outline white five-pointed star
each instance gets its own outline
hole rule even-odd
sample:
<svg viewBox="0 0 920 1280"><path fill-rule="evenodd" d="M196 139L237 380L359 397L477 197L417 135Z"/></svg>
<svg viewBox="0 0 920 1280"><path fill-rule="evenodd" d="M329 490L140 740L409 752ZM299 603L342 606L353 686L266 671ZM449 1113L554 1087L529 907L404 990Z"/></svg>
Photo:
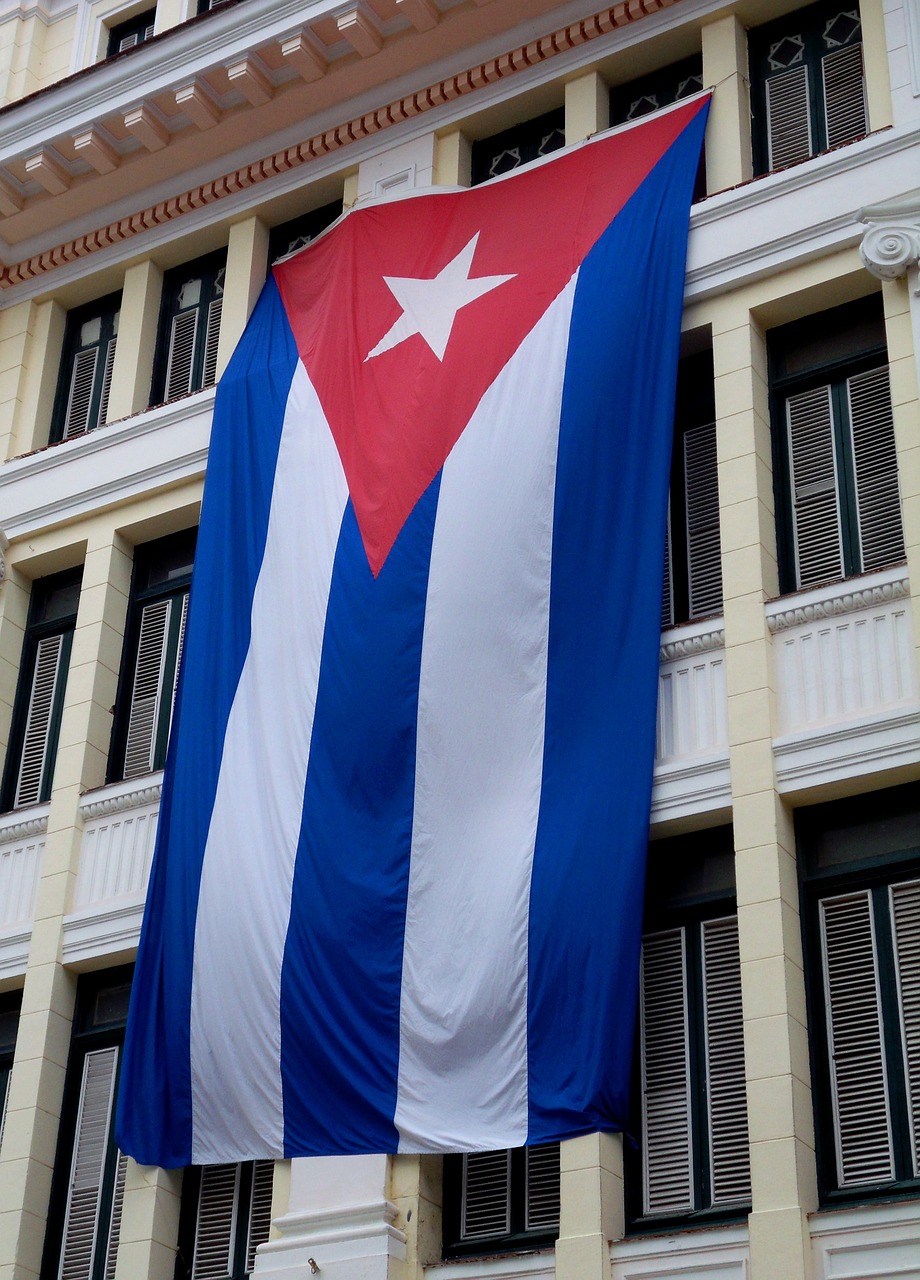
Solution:
<svg viewBox="0 0 920 1280"><path fill-rule="evenodd" d="M479 235L478 231L465 247L434 278L426 279L384 277L385 282L403 310L401 315L365 358L365 362L394 347L415 334L419 334L439 360L443 360L457 312L466 305L511 279L515 275L495 275L470 279L469 275Z"/></svg>

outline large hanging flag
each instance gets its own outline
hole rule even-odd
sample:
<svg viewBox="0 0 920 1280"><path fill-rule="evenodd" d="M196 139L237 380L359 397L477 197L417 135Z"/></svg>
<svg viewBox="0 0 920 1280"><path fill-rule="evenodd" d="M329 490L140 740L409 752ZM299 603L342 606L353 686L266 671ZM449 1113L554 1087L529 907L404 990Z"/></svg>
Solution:
<svg viewBox="0 0 920 1280"><path fill-rule="evenodd" d="M182 675L125 1050L117 1131L120 1146L142 1163L168 1166L311 1154L491 1149L622 1128L626 1118L655 732L659 618L672 417L689 209L708 100L700 98L480 188L428 193L353 211L312 246L276 267L218 390Z"/></svg>

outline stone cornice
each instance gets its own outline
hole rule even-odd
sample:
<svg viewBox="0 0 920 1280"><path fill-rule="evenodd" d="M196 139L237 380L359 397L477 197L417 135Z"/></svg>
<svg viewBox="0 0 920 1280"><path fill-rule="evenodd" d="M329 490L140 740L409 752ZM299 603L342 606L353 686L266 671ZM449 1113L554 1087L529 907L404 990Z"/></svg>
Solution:
<svg viewBox="0 0 920 1280"><path fill-rule="evenodd" d="M920 190L900 199L861 210L858 220L869 225L860 244L860 256L869 272L881 280L892 280L906 274L910 268L920 265Z"/></svg>
<svg viewBox="0 0 920 1280"><path fill-rule="evenodd" d="M0 840L3 844L14 843L39 835L45 834L47 830L49 805L45 804L25 811L18 811L3 815L0 819Z"/></svg>
<svg viewBox="0 0 920 1280"><path fill-rule="evenodd" d="M792 627L854 612L878 605L910 598L909 580L903 575L903 569L886 572L882 581L849 582L820 589L821 595L811 590L796 604L793 599L770 603L767 610L767 622L770 632L775 634Z"/></svg>
<svg viewBox="0 0 920 1280"><path fill-rule="evenodd" d="M137 236L294 169L328 155L460 98L481 91L505 78L537 66L679 2L675 0L626 0L589 16L420 89L214 179L0 270L0 288L7 288L44 275L81 258ZM0 191L13 206L22 199L7 181Z"/></svg>
<svg viewBox="0 0 920 1280"><path fill-rule="evenodd" d="M119 783L86 793L80 798L80 811L84 821L139 808L159 802L162 790L163 775L162 771L147 776L141 783L136 779Z"/></svg>
<svg viewBox="0 0 920 1280"><path fill-rule="evenodd" d="M724 648L725 638L723 629L717 628L712 630L662 642L660 650L660 661L664 662L691 656Z"/></svg>

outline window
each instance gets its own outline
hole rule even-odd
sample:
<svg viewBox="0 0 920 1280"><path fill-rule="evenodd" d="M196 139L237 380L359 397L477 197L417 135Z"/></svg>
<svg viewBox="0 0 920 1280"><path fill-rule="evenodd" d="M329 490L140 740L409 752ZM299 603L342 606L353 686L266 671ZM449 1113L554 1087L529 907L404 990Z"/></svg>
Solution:
<svg viewBox="0 0 920 1280"><path fill-rule="evenodd" d="M220 251L187 264L164 275L163 298L153 380L153 402L172 400L213 384L216 378L216 366L225 273L226 251Z"/></svg>
<svg viewBox="0 0 920 1280"><path fill-rule="evenodd" d="M137 777L164 767L186 622L196 531L191 530L159 540L137 549L113 733L113 749L110 755L110 779Z"/></svg>
<svg viewBox="0 0 920 1280"><path fill-rule="evenodd" d="M0 996L0 1150L2 1145L9 1090L9 1085L17 1037L19 1014L21 1002L21 992L15 992Z"/></svg>
<svg viewBox="0 0 920 1280"><path fill-rule="evenodd" d="M750 32L749 42L754 136L755 172L763 173L805 160L816 153L866 135L868 125L863 70L860 15L857 2L835 1L805 8Z"/></svg>
<svg viewBox="0 0 920 1280"><path fill-rule="evenodd" d="M703 90L702 55L695 55L689 58L626 84L614 87L610 96L610 116L612 125L629 122Z"/></svg>
<svg viewBox="0 0 920 1280"><path fill-rule="evenodd" d="M125 968L79 978L58 1146L53 1179L42 1280L113 1280L118 1245L127 1159L115 1146L112 1129L118 1073L131 983L131 968Z"/></svg>
<svg viewBox="0 0 920 1280"><path fill-rule="evenodd" d="M114 294L68 313L62 360L52 418L51 441L69 440L105 423L116 348L121 294Z"/></svg>
<svg viewBox="0 0 920 1280"><path fill-rule="evenodd" d="M153 36L156 9L152 8L126 21L113 26L110 30L107 51L109 57L122 52L144 42Z"/></svg>
<svg viewBox="0 0 920 1280"><path fill-rule="evenodd" d="M565 145L564 109L560 108L492 136L472 143L471 184L476 185L489 179L511 171L542 156L547 155Z"/></svg>
<svg viewBox="0 0 920 1280"><path fill-rule="evenodd" d="M638 1152L627 1155L629 1216L635 1227L659 1229L665 1221L679 1218L706 1221L747 1213L751 1196L743 1044L740 968L731 829L727 828L657 843L650 850L641 976L638 1081L635 1125L640 1139Z"/></svg>
<svg viewBox="0 0 920 1280"><path fill-rule="evenodd" d="M681 359L678 376L662 607L662 627L667 627L722 611L722 581L713 367L711 350Z"/></svg>
<svg viewBox="0 0 920 1280"><path fill-rule="evenodd" d="M277 260L295 252L307 245L341 215L343 206L340 199L315 210L310 211L272 229L269 239L269 264L273 265Z"/></svg>
<svg viewBox="0 0 920 1280"><path fill-rule="evenodd" d="M875 296L773 331L769 336L782 590L789 591L873 570L904 559L904 548L899 499L897 463L881 301Z"/></svg>
<svg viewBox="0 0 920 1280"><path fill-rule="evenodd" d="M920 810L915 787L906 787L801 810L797 815L797 837L802 856L806 955L820 1187L824 1204L878 1194L917 1193L920 1176Z"/></svg>
<svg viewBox="0 0 920 1280"><path fill-rule="evenodd" d="M39 580L34 584L12 721L10 742L1 793L3 810L16 809L46 801L50 796L63 703L82 575L82 568Z"/></svg>
<svg viewBox="0 0 920 1280"><path fill-rule="evenodd" d="M256 1248L268 1239L271 1223L272 1188L274 1164L270 1159L239 1164L215 1165L187 1169L184 1178L175 1280L244 1280L254 1271Z"/></svg>
<svg viewBox="0 0 920 1280"><path fill-rule="evenodd" d="M558 1234L560 1207L560 1160L558 1142L536 1146L444 1157L444 1181L443 1240L445 1257L501 1252L551 1245Z"/></svg>
<svg viewBox="0 0 920 1280"><path fill-rule="evenodd" d="M197 14L205 13L213 9L220 7L228 2L228 0L198 0L197 7Z"/></svg>

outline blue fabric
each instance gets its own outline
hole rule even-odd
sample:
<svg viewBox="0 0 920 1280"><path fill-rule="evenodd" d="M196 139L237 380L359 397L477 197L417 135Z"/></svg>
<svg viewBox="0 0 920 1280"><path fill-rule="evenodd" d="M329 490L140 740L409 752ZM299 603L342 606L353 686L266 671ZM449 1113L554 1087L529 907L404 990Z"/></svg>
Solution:
<svg viewBox="0 0 920 1280"><path fill-rule="evenodd" d="M116 1118L116 1142L140 1163L175 1167L190 1164L192 1130L189 1033L194 934L201 869L219 771L225 727L249 645L251 603L263 556L279 442L290 387L298 356L275 282L269 280L220 384L214 416L181 673L161 801L161 817L132 992ZM227 611L211 611L215 597L230 602Z"/></svg>

